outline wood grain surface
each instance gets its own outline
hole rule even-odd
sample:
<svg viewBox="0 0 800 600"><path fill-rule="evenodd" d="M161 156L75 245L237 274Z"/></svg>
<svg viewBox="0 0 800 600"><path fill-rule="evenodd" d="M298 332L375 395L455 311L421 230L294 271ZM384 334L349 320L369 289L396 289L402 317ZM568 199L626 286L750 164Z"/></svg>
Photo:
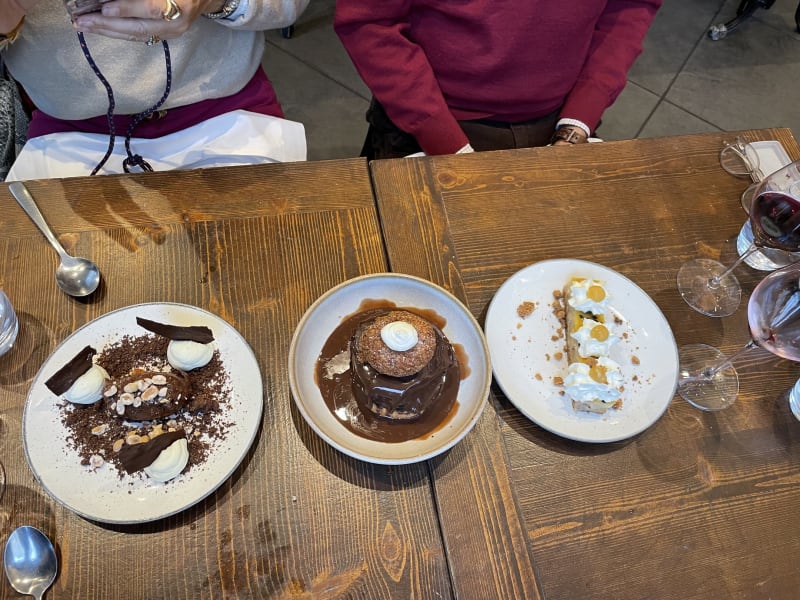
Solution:
<svg viewBox="0 0 800 600"><path fill-rule="evenodd" d="M800 546L800 526L796 517L800 493L800 425L788 409L788 391L800 374L799 366L757 349L737 360L741 392L734 406L719 413L702 413L676 395L664 416L644 433L623 442L591 445L563 439L531 423L494 386L491 405L473 434L434 467L436 496L456 595L461 598L703 598L796 598L800 580L796 559ZM707 318L687 307L676 290L675 275L682 262L701 255L732 263L736 257L735 239L745 218L738 198L749 182L723 172L717 159L723 143L739 135L748 140L779 139L791 157L800 159L800 149L788 129L773 129L374 162L370 163L391 269L428 278L460 295L481 322L497 288L518 269L548 258L580 258L603 264L630 278L654 299L668 319L678 344L707 343L731 353L747 342L746 297L764 273L742 266L736 269L745 301L736 313L724 319Z"/></svg>
<svg viewBox="0 0 800 600"><path fill-rule="evenodd" d="M74 300L57 291L54 280L56 255L2 185L0 195L4 235L0 239L0 284L14 303L20 319L20 337L10 353L0 358L0 445L7 483L0 505L0 538L4 541L12 529L25 523L39 527L56 543L61 571L46 598L88 599L233 598L307 599L330 598L447 598L453 595L427 463L389 468L360 462L332 449L308 427L292 401L287 373L288 351L293 330L310 303L330 288L357 275L386 271L387 265L366 164L362 159L137 175L33 181L28 186L67 250L95 259L104 274L101 289L86 301ZM171 518L135 526L104 525L78 517L51 499L33 477L25 459L21 436L21 418L28 388L42 362L66 336L90 320L116 308L156 300L196 305L220 315L240 332L254 350L264 381L264 420L251 451L229 480L207 499ZM18 597L5 580L0 586L0 598Z"/></svg>

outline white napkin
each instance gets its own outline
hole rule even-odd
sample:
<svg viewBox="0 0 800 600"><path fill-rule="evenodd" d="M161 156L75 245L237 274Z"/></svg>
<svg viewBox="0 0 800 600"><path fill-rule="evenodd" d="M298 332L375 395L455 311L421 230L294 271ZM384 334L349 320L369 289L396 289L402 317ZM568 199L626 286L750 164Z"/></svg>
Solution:
<svg viewBox="0 0 800 600"><path fill-rule="evenodd" d="M304 127L301 123L241 110L218 116L176 133L154 139L131 138L131 152L141 155L157 171L306 160L306 143ZM102 158L108 147L109 135L68 132L51 134L34 138L26 143L12 167L5 181L87 176ZM126 156L123 136L117 135L113 152L99 174L123 173L122 163Z"/></svg>

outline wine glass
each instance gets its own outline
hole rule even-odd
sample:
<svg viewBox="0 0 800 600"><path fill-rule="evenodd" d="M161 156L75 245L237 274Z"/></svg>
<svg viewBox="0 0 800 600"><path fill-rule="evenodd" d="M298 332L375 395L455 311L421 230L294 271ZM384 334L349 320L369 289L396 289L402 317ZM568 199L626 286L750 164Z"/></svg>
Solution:
<svg viewBox="0 0 800 600"><path fill-rule="evenodd" d="M10 300L0 288L0 357L7 353L12 347L16 340L19 329L19 324L18 319ZM2 499L5 488L5 474L1 460L0 462L0 501ZM4 435L3 428L3 417L0 413L0 436ZM2 363L0 363L0 368L2 368Z"/></svg>
<svg viewBox="0 0 800 600"><path fill-rule="evenodd" d="M749 214L749 221L753 234L753 243L729 268L715 260L703 258L687 261L677 273L677 285L683 299L694 309L709 316L722 317L733 313L740 303L741 287L738 280L733 274L733 270L748 257L761 248L777 249L792 253L800 250L800 161L796 161L773 173L761 181L755 191Z"/></svg>
<svg viewBox="0 0 800 600"><path fill-rule="evenodd" d="M795 263L784 268L771 272L755 288L749 299L747 313L751 338L749 342L730 357L726 357L717 348L702 344L687 345L680 349L680 371L678 393L691 404L703 410L711 411L724 409L733 403L738 392L738 376L732 362L736 358L754 348L759 347L783 358L800 362L800 263ZM790 403L793 412L800 421L800 394L791 394Z"/></svg>

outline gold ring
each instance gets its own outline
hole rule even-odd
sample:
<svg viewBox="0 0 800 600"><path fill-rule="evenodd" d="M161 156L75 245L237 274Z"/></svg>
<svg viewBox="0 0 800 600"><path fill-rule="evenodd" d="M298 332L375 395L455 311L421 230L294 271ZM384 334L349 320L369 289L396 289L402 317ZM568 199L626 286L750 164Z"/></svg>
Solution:
<svg viewBox="0 0 800 600"><path fill-rule="evenodd" d="M164 20L171 21L178 19L182 13L180 8L174 0L166 0L165 10L161 13Z"/></svg>
<svg viewBox="0 0 800 600"><path fill-rule="evenodd" d="M159 37L154 34L149 37L149 39L145 42L147 46L152 46L160 42L161 41Z"/></svg>

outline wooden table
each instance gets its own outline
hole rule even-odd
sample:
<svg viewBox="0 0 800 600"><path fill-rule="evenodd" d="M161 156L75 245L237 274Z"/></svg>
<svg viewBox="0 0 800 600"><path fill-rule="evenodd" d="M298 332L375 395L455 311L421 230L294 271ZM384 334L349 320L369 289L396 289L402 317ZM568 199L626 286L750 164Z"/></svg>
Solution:
<svg viewBox="0 0 800 600"><path fill-rule="evenodd" d="M662 418L644 433L624 442L591 445L561 439L529 421L494 387L490 406L470 437L432 465L436 499L455 592L458 598L797 598L800 581L797 559L800 548L800 425L789 411L786 394L800 373L798 366L758 350L737 361L742 392L733 407L718 413L703 413L676 396ZM691 311L676 291L675 274L684 260L705 255L730 263L735 256L734 240L745 218L737 199L749 182L723 172L717 156L729 133L375 162L370 164L391 270L425 277L455 292L481 320L497 288L518 269L544 259L562 257L585 259L607 265L635 281L658 303L672 327L678 345L703 342L732 353L748 340L744 303L735 315L719 320ZM740 132L747 140L779 139L792 157L800 158L800 147L787 129ZM743 266L737 269L746 297L763 274Z"/></svg>
<svg viewBox="0 0 800 600"><path fill-rule="evenodd" d="M14 303L20 318L20 338L11 352L0 359L0 449L8 483L0 507L0 538L3 544L12 529L25 523L39 527L57 543L61 572L46 598L88 599L233 598L447 598L453 595L427 463L394 468L375 466L349 458L332 449L307 426L291 399L287 368L290 338L305 309L325 291L350 277L386 270L385 254L366 164L362 159L325 162L30 182L28 186L67 249L95 259L104 273L103 287L87 301L73 300L57 290L53 276L57 257L4 187L0 188L3 228L0 244L0 284ZM148 301L174 301L199 306L220 315L242 334L255 352L264 380L264 413L260 433L244 461L227 482L200 504L164 520L136 526L103 525L77 516L49 498L28 469L21 442L21 417L28 387L42 362L67 335L92 319L120 307ZM20 597L3 580L0 598Z"/></svg>

